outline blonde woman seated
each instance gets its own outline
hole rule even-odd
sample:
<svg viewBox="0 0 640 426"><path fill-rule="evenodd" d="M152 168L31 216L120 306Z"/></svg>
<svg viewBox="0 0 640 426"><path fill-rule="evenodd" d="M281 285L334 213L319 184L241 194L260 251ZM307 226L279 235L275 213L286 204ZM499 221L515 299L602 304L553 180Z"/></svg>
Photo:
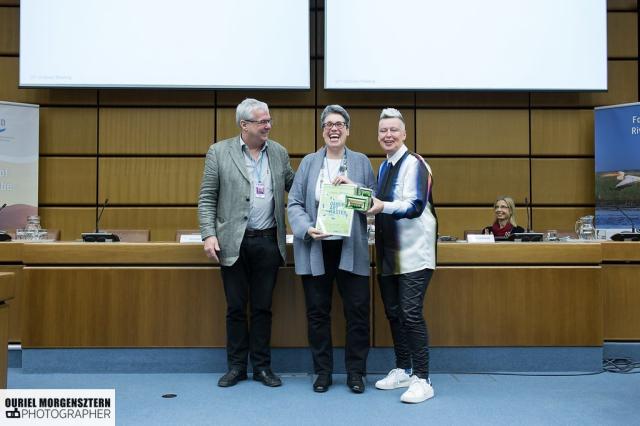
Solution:
<svg viewBox="0 0 640 426"><path fill-rule="evenodd" d="M507 196L502 196L497 198L494 204L494 211L495 219L493 224L484 228L483 230L483 234L492 234L496 237L508 238L512 234L525 232L523 228L517 225L515 211L515 204L512 198Z"/></svg>

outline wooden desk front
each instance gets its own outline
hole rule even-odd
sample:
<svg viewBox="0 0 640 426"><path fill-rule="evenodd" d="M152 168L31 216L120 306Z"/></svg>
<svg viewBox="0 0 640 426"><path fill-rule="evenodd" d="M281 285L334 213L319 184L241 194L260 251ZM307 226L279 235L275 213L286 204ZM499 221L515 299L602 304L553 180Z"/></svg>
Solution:
<svg viewBox="0 0 640 426"><path fill-rule="evenodd" d="M22 343L24 348L65 347L225 347L225 305L219 267L206 259L199 244L154 243L86 244L82 243L25 244L22 256L25 266ZM428 291L425 310L433 346L597 346L602 344L602 297L599 277L601 253L600 244L582 244L510 243L487 245L444 243L439 245L439 266ZM292 267L281 268L274 300L273 345L277 347L303 347L307 345L304 300L301 284ZM374 346L389 346L391 342L388 327L376 285L372 285L372 342ZM334 294L333 332L335 345L344 344L344 322L339 296Z"/></svg>
<svg viewBox="0 0 640 426"><path fill-rule="evenodd" d="M0 243L0 273L13 273L15 297L6 302L10 306L9 313L9 342L20 342L21 332L22 299L20 295L22 287L22 256L23 244L18 242L11 241Z"/></svg>
<svg viewBox="0 0 640 426"><path fill-rule="evenodd" d="M640 244L628 242L607 242L602 245L602 278L604 313L604 326L605 340L636 341L640 340Z"/></svg>
<svg viewBox="0 0 640 426"><path fill-rule="evenodd" d="M9 335L9 319L10 306L7 302L14 298L15 294L15 274L10 272L0 272L0 388L6 388L7 380L8 347Z"/></svg>

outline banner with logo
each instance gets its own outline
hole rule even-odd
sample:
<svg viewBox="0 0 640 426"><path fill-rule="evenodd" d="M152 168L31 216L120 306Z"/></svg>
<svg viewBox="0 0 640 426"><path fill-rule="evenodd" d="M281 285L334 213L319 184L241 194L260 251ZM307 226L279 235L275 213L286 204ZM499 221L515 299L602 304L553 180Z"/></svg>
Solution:
<svg viewBox="0 0 640 426"><path fill-rule="evenodd" d="M11 230L24 227L28 215L37 215L38 204L39 124L39 105L4 102L0 101L0 206L7 205L0 213L0 229Z"/></svg>
<svg viewBox="0 0 640 426"><path fill-rule="evenodd" d="M595 108L595 183L596 215L595 222L597 229L607 229L607 236L622 231L640 227L640 103L626 104Z"/></svg>

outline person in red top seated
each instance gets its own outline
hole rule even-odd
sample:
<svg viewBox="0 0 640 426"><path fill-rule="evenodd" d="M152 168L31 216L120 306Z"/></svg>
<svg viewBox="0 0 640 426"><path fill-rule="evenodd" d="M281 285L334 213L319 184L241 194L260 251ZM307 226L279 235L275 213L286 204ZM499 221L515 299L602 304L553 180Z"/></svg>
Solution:
<svg viewBox="0 0 640 426"><path fill-rule="evenodd" d="M517 225L515 214L515 204L512 198L507 196L499 196L494 203L494 208L495 220L493 224L483 229L483 234L492 234L496 237L502 237L506 238L515 233L521 233L525 232L523 228Z"/></svg>

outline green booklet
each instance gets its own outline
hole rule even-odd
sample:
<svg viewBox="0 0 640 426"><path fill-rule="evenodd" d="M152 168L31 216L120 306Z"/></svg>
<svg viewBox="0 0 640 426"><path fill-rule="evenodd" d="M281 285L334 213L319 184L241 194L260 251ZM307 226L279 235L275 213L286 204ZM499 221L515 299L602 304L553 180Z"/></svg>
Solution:
<svg viewBox="0 0 640 426"><path fill-rule="evenodd" d="M346 207L346 203L345 199L346 195L356 195L358 186L349 184L334 185L330 184L323 184L318 209L316 228L325 233L338 236L350 236L354 212L353 209Z"/></svg>

